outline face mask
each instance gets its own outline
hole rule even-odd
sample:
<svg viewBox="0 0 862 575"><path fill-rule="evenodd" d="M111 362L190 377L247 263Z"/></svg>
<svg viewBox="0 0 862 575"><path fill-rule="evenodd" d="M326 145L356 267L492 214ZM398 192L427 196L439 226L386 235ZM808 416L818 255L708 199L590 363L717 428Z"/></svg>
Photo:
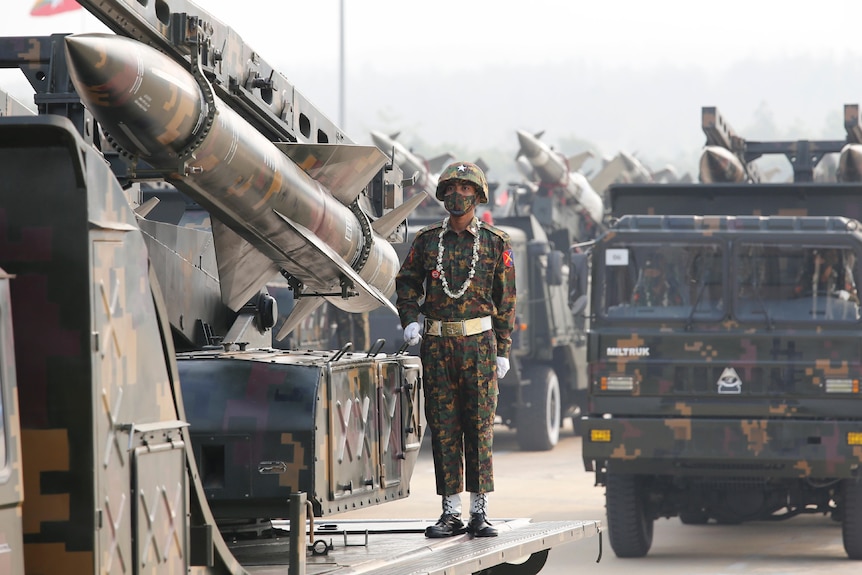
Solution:
<svg viewBox="0 0 862 575"><path fill-rule="evenodd" d="M444 207L452 216L459 216L463 215L471 209L476 204L476 196L463 196L455 192L454 192L444 197Z"/></svg>

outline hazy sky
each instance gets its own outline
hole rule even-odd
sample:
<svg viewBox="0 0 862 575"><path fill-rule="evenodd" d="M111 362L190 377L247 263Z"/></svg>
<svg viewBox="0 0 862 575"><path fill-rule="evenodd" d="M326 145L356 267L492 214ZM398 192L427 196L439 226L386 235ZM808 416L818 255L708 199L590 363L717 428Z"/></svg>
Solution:
<svg viewBox="0 0 862 575"><path fill-rule="evenodd" d="M355 141L368 142L368 129L412 131L425 142L448 139L486 147L503 138L513 148L516 129L546 130L546 140L574 136L596 141L610 153L616 148L642 151L656 145L655 133L670 120L650 124L650 116L685 114L685 129L673 142L679 146L696 146L704 142L697 118L703 105L717 105L736 129L752 123L755 114L766 102L779 124L819 131L794 137L817 137L826 118L862 98L862 89L857 78L801 78L785 68L782 77L728 86L728 78L745 78L746 69L780 70L783 61L833 63L838 71L844 62L862 62L862 42L854 32L859 10L858 0L723 0L711 3L693 0L508 1L504 0L343 0L346 50L346 131ZM241 35L328 116L338 121L338 73L341 0L202 0L197 3ZM0 30L3 36L103 30L101 24L83 10L49 17L29 17L32 0L6 0ZM812 92L829 90L816 99L799 100L800 86ZM840 123L832 137L843 137ZM626 84L626 77L638 79L636 84ZM688 77L692 90L682 89Z"/></svg>

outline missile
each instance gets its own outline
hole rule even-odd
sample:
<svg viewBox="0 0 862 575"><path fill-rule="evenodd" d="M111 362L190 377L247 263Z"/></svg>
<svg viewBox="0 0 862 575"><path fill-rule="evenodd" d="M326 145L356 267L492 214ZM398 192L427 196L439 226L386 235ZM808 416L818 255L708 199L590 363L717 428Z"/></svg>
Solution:
<svg viewBox="0 0 862 575"><path fill-rule="evenodd" d="M161 52L134 40L109 34L84 34L65 37L66 54L72 82L82 101L106 132L107 138L123 152L164 173L164 178L207 209L212 217L214 239L223 302L236 312L282 270L299 282L302 295L321 296L300 298L276 338L282 339L325 300L348 312L364 312L383 305L397 313L390 299L400 262L392 245L376 230L392 228L392 220L406 216L399 208L371 222L355 201L368 182L387 161L387 156L372 146L305 144L277 144L270 141L196 79L189 70Z"/></svg>
<svg viewBox="0 0 862 575"><path fill-rule="evenodd" d="M517 133L520 144L519 156L525 156L544 187L559 187L565 190L566 195L573 199L594 222L601 223L604 215L604 206L601 198L591 186L586 177L578 172L569 170L566 160L534 135L520 130Z"/></svg>
<svg viewBox="0 0 862 575"><path fill-rule="evenodd" d="M454 158L449 154L443 154L428 161L415 154L397 140L398 132L390 136L378 131L371 131L370 135L375 145L386 154L394 152L394 163L399 166L406 177L416 177L413 187L418 191L424 191L434 198L438 181L437 175L447 163L451 162Z"/></svg>
<svg viewBox="0 0 862 575"><path fill-rule="evenodd" d="M837 176L838 181L845 182L857 182L862 181L862 144L852 143L848 143L841 150L838 161Z"/></svg>
<svg viewBox="0 0 862 575"><path fill-rule="evenodd" d="M745 181L747 177L745 168L739 158L729 150L720 146L709 145L704 148L699 161L699 175L701 183L739 183Z"/></svg>

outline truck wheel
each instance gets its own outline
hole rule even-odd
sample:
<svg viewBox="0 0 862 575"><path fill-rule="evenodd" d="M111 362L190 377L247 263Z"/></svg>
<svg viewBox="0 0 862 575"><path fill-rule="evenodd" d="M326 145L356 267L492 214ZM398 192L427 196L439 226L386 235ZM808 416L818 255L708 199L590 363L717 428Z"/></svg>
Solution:
<svg viewBox="0 0 862 575"><path fill-rule="evenodd" d="M645 499L637 476L633 475L616 474L609 472L607 476L606 493L606 503L608 519L608 529L611 547L616 555L621 558L633 558L646 556L651 546L653 535L653 519L647 516L645 506Z"/></svg>
<svg viewBox="0 0 862 575"><path fill-rule="evenodd" d="M856 479L844 479L841 486L843 511L842 534L844 548L849 558L856 560L862 559L862 480Z"/></svg>
<svg viewBox="0 0 862 575"><path fill-rule="evenodd" d="M516 421L517 429L517 440L522 450L531 451L546 451L551 449L558 443L561 423L561 406L559 380L554 370L548 366L540 365L525 369L527 378L532 382L524 388L522 397L525 405L519 408Z"/></svg>

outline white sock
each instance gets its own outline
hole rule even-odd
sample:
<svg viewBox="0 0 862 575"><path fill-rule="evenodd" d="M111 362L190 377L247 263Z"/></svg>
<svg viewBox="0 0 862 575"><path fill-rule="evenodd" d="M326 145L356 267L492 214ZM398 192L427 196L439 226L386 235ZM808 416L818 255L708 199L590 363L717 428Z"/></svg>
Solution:
<svg viewBox="0 0 862 575"><path fill-rule="evenodd" d="M486 513L487 501L487 493L474 493L470 492L470 513Z"/></svg>
<svg viewBox="0 0 862 575"><path fill-rule="evenodd" d="M461 498L460 494L453 494L451 495L443 496L443 512L455 515L460 515L462 511Z"/></svg>

